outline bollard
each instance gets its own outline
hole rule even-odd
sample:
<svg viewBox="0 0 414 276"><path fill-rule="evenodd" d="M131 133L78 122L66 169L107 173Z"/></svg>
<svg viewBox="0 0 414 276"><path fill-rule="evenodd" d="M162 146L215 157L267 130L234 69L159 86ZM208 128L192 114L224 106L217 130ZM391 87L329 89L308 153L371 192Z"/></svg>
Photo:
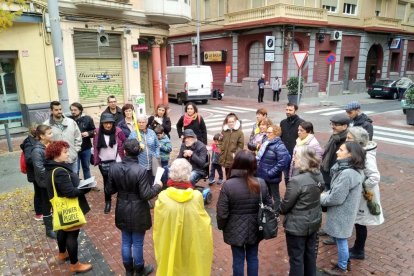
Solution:
<svg viewBox="0 0 414 276"><path fill-rule="evenodd" d="M5 131L8 147L9 152L13 152L13 147L11 139L9 130L8 125L8 123L5 123Z"/></svg>

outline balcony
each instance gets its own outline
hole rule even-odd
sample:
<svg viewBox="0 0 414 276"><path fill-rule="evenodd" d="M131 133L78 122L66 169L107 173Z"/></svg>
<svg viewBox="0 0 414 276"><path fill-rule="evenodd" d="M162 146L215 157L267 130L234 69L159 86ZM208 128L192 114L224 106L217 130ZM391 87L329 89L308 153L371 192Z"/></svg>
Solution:
<svg viewBox="0 0 414 276"><path fill-rule="evenodd" d="M309 25L327 25L327 11L324 9L299 6L282 4L281 3L272 5L231 13L225 15L225 26L231 28L232 25L255 25L254 22L261 21L261 23L291 23Z"/></svg>
<svg viewBox="0 0 414 276"><path fill-rule="evenodd" d="M87 8L112 10L125 11L130 10L132 9L132 5L129 0L114 0L110 1L106 0L73 0L73 3L76 7L81 8Z"/></svg>
<svg viewBox="0 0 414 276"><path fill-rule="evenodd" d="M190 1L179 0L175 1L167 0L144 0L145 8L145 14L147 18L151 21L158 22L170 25L177 24L183 24L188 23L191 19L191 7L189 3Z"/></svg>
<svg viewBox="0 0 414 276"><path fill-rule="evenodd" d="M364 19L364 29L367 31L380 31L387 32L395 30L401 30L401 20L399 19L391 18L376 16L377 17L373 17Z"/></svg>

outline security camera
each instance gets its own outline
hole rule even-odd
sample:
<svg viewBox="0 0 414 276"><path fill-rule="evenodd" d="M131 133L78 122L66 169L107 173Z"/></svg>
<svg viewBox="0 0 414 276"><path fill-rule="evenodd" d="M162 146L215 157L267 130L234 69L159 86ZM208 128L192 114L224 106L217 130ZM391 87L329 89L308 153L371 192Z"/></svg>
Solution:
<svg viewBox="0 0 414 276"><path fill-rule="evenodd" d="M98 33L100 34L104 34L105 32L105 31L104 27L100 26L99 26L97 30Z"/></svg>

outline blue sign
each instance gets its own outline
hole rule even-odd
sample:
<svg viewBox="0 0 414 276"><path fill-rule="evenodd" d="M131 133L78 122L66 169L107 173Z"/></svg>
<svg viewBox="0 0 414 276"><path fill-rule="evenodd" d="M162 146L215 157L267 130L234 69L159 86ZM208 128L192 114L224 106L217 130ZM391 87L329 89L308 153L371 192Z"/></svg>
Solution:
<svg viewBox="0 0 414 276"><path fill-rule="evenodd" d="M327 64L331 64L335 63L336 59L336 55L333 53L329 53L326 57L325 61L326 61Z"/></svg>

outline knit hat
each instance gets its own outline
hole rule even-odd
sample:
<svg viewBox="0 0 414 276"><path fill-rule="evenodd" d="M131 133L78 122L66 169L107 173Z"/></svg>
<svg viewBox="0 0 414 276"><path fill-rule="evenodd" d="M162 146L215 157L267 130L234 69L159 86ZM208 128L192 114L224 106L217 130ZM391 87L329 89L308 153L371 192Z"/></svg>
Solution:
<svg viewBox="0 0 414 276"><path fill-rule="evenodd" d="M360 109L361 107L359 103L355 101L349 103L344 107L345 111L349 112L347 111L350 111Z"/></svg>

